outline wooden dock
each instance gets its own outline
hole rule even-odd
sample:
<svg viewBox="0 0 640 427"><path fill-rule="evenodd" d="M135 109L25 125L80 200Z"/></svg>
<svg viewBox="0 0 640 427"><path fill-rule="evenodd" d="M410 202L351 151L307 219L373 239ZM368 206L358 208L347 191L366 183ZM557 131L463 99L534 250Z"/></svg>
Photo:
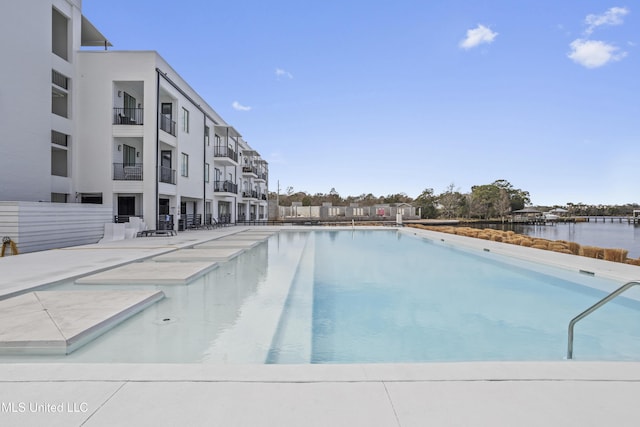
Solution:
<svg viewBox="0 0 640 427"><path fill-rule="evenodd" d="M592 219L594 223L595 222L610 222L612 223L617 222L621 223L626 222L630 224L640 224L640 216L633 216L604 216L600 217L596 216L588 217L577 217L579 218L583 218L587 221L584 222L591 222Z"/></svg>
<svg viewBox="0 0 640 427"><path fill-rule="evenodd" d="M634 215L632 216L577 216L552 218L538 217L520 217L512 218L508 221L516 224L539 225L553 225L557 223L571 223L592 222L596 223L600 222L605 223L607 222L612 223L617 223L640 224L640 215Z"/></svg>

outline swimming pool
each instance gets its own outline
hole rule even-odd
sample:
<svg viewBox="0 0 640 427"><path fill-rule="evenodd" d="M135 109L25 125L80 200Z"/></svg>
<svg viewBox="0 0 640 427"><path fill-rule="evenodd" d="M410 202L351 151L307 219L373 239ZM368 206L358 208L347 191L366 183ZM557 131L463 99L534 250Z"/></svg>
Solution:
<svg viewBox="0 0 640 427"><path fill-rule="evenodd" d="M370 232L316 232L313 237L314 257L306 263L313 268L313 273L301 273L294 284L269 360L274 363L319 363L461 361L497 360L562 360L566 352L568 322L577 314L607 294L587 286L612 286L601 279L517 261L483 251L471 252L400 233ZM610 306L606 306L580 323L575 342L580 348L578 359L636 359L640 353L640 339L636 326L640 320L640 303L622 299ZM311 329L310 343L305 349L300 346L306 329Z"/></svg>
<svg viewBox="0 0 640 427"><path fill-rule="evenodd" d="M518 261L489 252L466 250L394 230L355 230L337 231L283 231L186 286L154 286L164 291L167 297L68 356L1 357L2 361L162 363L370 363L494 360L563 360L566 350L566 331L569 320L605 294L590 286L612 286L602 279ZM577 325L573 355L579 360L639 360L640 339L634 326L640 321L639 303L622 298L604 307ZM58 288L96 289L96 285L84 286L67 283ZM142 284L131 289L150 289ZM122 285L99 287L122 289Z"/></svg>

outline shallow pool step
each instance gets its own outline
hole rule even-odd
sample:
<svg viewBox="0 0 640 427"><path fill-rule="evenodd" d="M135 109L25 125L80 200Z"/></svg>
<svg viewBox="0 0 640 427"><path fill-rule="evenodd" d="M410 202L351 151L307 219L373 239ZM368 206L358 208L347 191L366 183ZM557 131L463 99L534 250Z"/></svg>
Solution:
<svg viewBox="0 0 640 427"><path fill-rule="evenodd" d="M140 311L164 298L163 291L44 291L32 292L0 301L0 354L55 354L62 355L71 353Z"/></svg>
<svg viewBox="0 0 640 427"><path fill-rule="evenodd" d="M113 285L127 285L132 284L141 285L185 285L194 280L202 276L217 266L217 262L160 262L148 261L132 263L95 274L79 278L75 283L82 284Z"/></svg>
<svg viewBox="0 0 640 427"><path fill-rule="evenodd" d="M262 240L252 239L237 239L228 237L230 238L226 238L218 239L207 242L194 246L195 249L225 248L231 248L248 249L252 248L256 246L262 242Z"/></svg>
<svg viewBox="0 0 640 427"><path fill-rule="evenodd" d="M278 233L275 231L265 231L253 230L249 230L247 231L243 231L243 232L231 235L232 236L240 236L238 235L247 236L252 236L262 238L262 237L267 238Z"/></svg>
<svg viewBox="0 0 640 427"><path fill-rule="evenodd" d="M221 241L228 241L232 240L239 241L255 241L260 242L265 241L270 237L265 235L259 235L244 233L239 233L227 236L216 240Z"/></svg>
<svg viewBox="0 0 640 427"><path fill-rule="evenodd" d="M245 249L241 248L202 248L200 249L182 249L152 258L152 261L163 262L175 262L180 261L191 262L208 261L225 262L243 253Z"/></svg>

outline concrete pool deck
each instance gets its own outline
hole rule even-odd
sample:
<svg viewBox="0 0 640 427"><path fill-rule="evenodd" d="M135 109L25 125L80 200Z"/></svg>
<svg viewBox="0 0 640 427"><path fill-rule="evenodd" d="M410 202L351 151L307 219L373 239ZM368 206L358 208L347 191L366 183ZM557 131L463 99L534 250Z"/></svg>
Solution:
<svg viewBox="0 0 640 427"><path fill-rule="evenodd" d="M328 426L404 426L447 425L535 426L544 425L584 426L593 425L636 426L640 415L635 399L640 392L640 362L497 362L361 365L274 365L156 364L0 363L0 425L102 426L121 425ZM27 254L0 259L0 298L32 291L49 283L63 281L186 248L233 233L251 229L268 230L272 227L228 227L216 230L183 232L174 237L150 237ZM418 230L416 234L439 242L516 256L573 270L578 269L624 282L640 278L640 268L459 236ZM292 226L275 230L294 230ZM415 233L412 228L402 232Z"/></svg>

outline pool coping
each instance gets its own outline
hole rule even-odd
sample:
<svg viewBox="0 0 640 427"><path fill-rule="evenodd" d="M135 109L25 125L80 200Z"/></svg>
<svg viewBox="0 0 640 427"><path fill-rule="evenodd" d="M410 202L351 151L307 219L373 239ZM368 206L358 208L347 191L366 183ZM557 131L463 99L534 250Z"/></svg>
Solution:
<svg viewBox="0 0 640 427"><path fill-rule="evenodd" d="M562 253L547 250L528 247L447 233L409 227L401 229L401 232L429 239L435 242L439 242L444 244L457 245L462 247L479 251L488 251L498 254L530 262L543 264L575 272L581 272L615 281L619 281L621 286L625 281L640 280L640 266L621 263Z"/></svg>

